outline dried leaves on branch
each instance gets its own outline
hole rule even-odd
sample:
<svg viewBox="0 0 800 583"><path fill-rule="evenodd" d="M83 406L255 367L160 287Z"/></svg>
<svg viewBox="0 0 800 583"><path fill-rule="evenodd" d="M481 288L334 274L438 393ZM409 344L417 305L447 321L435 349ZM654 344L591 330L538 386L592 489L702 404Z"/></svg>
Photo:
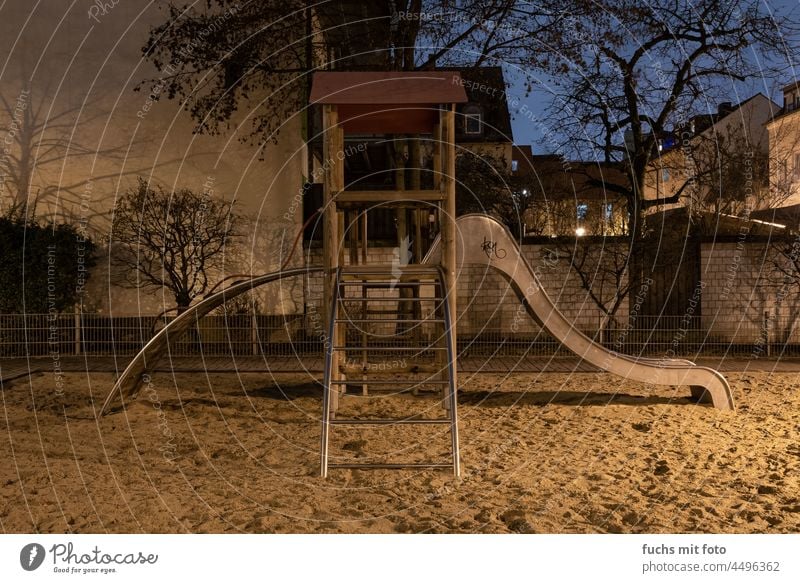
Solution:
<svg viewBox="0 0 800 583"><path fill-rule="evenodd" d="M265 145L276 140L283 124L306 108L311 73L316 70L423 70L445 65L472 66L503 63L523 66L540 51L537 36L543 26L555 26L563 17L545 18L544 8L516 0L467 0L463 2L428 2L420 0L357 2L339 0L310 3L297 0L263 0L255 3L232 0L209 0L200 7L168 2L166 21L152 29L142 52L160 72L139 87L182 102L197 124L197 131L214 134L226 131L238 121L237 114L245 106L248 126L241 131L244 140Z"/></svg>

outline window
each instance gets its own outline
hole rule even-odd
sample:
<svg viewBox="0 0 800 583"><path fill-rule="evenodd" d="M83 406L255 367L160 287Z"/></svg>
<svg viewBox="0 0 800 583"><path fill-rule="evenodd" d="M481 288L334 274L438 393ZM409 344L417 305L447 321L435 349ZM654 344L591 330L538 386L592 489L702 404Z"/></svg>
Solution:
<svg viewBox="0 0 800 583"><path fill-rule="evenodd" d="M482 133L482 115L479 113L466 113L464 117L465 119L465 134L472 135L478 135Z"/></svg>
<svg viewBox="0 0 800 583"><path fill-rule="evenodd" d="M669 169L663 167L662 172L662 182L668 182L670 179L670 174Z"/></svg>
<svg viewBox="0 0 800 583"><path fill-rule="evenodd" d="M577 218L579 223L584 221L588 214L588 203L578 203L577 208Z"/></svg>
<svg viewBox="0 0 800 583"><path fill-rule="evenodd" d="M796 91L792 91L794 92L784 94L784 107L785 111L794 111L800 107L800 94Z"/></svg>
<svg viewBox="0 0 800 583"><path fill-rule="evenodd" d="M800 153L795 153L794 156L794 163L793 168L794 178L796 179L800 179Z"/></svg>
<svg viewBox="0 0 800 583"><path fill-rule="evenodd" d="M512 172L517 172L518 170L518 160L512 160L511 164L511 168Z"/></svg>
<svg viewBox="0 0 800 583"><path fill-rule="evenodd" d="M606 223L611 224L613 221L613 203L606 203L604 206L604 218Z"/></svg>

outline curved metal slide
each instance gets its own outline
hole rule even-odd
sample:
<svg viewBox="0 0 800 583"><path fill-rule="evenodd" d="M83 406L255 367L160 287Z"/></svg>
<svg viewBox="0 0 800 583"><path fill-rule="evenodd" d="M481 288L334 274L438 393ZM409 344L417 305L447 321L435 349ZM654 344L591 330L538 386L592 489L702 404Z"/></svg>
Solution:
<svg viewBox="0 0 800 583"><path fill-rule="evenodd" d="M234 297L258 287L281 279L323 271L323 267L304 267L270 273L235 283L223 290L207 297L190 307L158 332L132 360L118 379L104 403L99 415L107 414L116 398L135 399L144 377L152 372L161 359L169 352L170 342L179 339L187 329L201 318Z"/></svg>
<svg viewBox="0 0 800 583"><path fill-rule="evenodd" d="M530 315L539 325L576 355L603 370L633 381L666 386L689 386L694 399L712 402L715 407L722 410L734 410L735 406L730 387L724 376L714 369L695 365L689 361L669 359L639 359L610 350L595 342L576 328L557 308L541 286L534 270L522 254L519 246L504 225L487 215L471 214L457 218L457 262L459 269L468 264L478 264L491 267L497 271L509 282ZM440 251L440 240L436 239L424 262L437 262Z"/></svg>

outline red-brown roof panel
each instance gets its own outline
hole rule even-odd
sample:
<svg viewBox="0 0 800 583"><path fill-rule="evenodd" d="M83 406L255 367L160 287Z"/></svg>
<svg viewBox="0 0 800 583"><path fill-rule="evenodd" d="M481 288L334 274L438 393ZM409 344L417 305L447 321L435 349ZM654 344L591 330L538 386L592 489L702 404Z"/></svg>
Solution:
<svg viewBox="0 0 800 583"><path fill-rule="evenodd" d="M439 111L432 106L420 106L412 107L406 104L398 104L374 106L345 104L338 106L339 114L339 122L346 134L383 133L399 133L422 134L432 133L433 129L439 118Z"/></svg>
<svg viewBox="0 0 800 583"><path fill-rule="evenodd" d="M459 73L452 71L420 71L418 72L318 72L314 74L310 99L310 103L329 104L368 105L438 104L443 103L463 103L468 100Z"/></svg>

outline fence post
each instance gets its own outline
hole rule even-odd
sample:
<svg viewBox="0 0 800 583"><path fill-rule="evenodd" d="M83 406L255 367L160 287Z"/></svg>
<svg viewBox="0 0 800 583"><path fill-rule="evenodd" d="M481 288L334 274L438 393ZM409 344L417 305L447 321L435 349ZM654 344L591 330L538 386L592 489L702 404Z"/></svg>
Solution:
<svg viewBox="0 0 800 583"><path fill-rule="evenodd" d="M76 305L74 309L74 324L75 336L74 353L76 356L81 354L81 314L77 305Z"/></svg>
<svg viewBox="0 0 800 583"><path fill-rule="evenodd" d="M251 330L252 352L252 356L258 356L259 352L258 339L258 317L256 313L251 314Z"/></svg>

